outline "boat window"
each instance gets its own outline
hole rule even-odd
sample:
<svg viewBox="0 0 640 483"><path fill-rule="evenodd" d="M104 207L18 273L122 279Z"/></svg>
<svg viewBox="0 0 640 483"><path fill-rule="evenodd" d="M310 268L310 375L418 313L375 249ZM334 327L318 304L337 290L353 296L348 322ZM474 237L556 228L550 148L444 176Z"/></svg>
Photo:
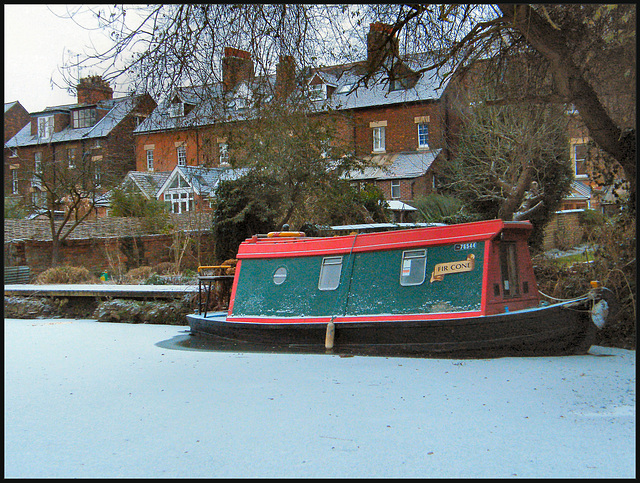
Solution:
<svg viewBox="0 0 640 483"><path fill-rule="evenodd" d="M342 256L338 257L327 257L323 258L320 273L318 285L318 290L334 290L339 286L342 264Z"/></svg>
<svg viewBox="0 0 640 483"><path fill-rule="evenodd" d="M423 283L425 279L426 267L426 249L420 249L418 250L409 250L403 252L401 269L400 282L401 286L408 286L419 285Z"/></svg>
<svg viewBox="0 0 640 483"><path fill-rule="evenodd" d="M286 279L287 275L287 269L284 267L279 267L274 273L273 278L273 282L277 285L283 284Z"/></svg>
<svg viewBox="0 0 640 483"><path fill-rule="evenodd" d="M500 245L500 260L502 280L503 292L503 297L514 297L520 295L519 290L519 283L517 269L516 244L512 242L502 242Z"/></svg>

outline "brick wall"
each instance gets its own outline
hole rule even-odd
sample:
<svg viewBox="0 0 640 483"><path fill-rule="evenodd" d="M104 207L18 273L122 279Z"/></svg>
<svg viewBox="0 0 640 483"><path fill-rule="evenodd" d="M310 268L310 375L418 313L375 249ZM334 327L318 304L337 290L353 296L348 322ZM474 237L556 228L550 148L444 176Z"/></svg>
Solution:
<svg viewBox="0 0 640 483"><path fill-rule="evenodd" d="M174 261L171 248L175 240L173 235L149 233L138 218L106 217L91 221L86 221L80 225L60 247L61 263L76 266L82 266L97 274L106 270L110 271L119 270L124 271L144 265L152 266L161 262ZM4 259L5 266L30 265L32 275L36 276L51 266L51 253L52 243L48 220L5 220ZM200 264L213 264L213 235L209 230L211 226L211 214L191 215L171 215L170 222L178 232L200 233L193 238L199 243L192 243L184 256L182 267L194 269Z"/></svg>

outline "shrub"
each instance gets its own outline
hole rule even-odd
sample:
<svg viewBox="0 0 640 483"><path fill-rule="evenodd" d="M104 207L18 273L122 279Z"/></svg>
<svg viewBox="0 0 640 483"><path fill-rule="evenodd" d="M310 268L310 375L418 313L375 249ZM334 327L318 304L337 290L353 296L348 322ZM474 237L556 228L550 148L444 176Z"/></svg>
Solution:
<svg viewBox="0 0 640 483"><path fill-rule="evenodd" d="M142 267L135 268L128 271L124 276L124 280L129 283L134 282L140 282L149 278L154 271L151 267L147 266L140 266Z"/></svg>
<svg viewBox="0 0 640 483"><path fill-rule="evenodd" d="M35 283L38 284L69 284L92 283L98 283L98 278L87 269L83 267L63 266L53 267L46 270L37 277Z"/></svg>
<svg viewBox="0 0 640 483"><path fill-rule="evenodd" d="M153 267L153 271L160 275L173 274L174 274L176 270L175 271L176 267L175 264L171 262L161 262L159 263Z"/></svg>
<svg viewBox="0 0 640 483"><path fill-rule="evenodd" d="M542 255L534 258L535 269L539 290L548 295L558 298L572 298L590 291L590 280L597 280L613 292L619 305L617 313L598 334L597 344L607 345L632 349L636 348L636 232L635 219L628 215L623 215L617 218L595 227L591 235L595 247L591 263L576 263L570 266L564 266L556 260L545 259Z"/></svg>

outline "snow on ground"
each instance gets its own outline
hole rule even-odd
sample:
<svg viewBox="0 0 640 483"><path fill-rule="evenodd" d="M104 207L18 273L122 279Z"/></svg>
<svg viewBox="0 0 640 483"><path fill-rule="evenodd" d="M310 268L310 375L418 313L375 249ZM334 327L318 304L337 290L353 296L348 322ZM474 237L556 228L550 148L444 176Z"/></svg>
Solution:
<svg viewBox="0 0 640 483"><path fill-rule="evenodd" d="M102 323L91 320L51 319L5 319L5 477L601 477L635 477L635 351L594 347L586 356L466 360L300 354L206 351L180 348L170 342L186 338L188 327Z"/></svg>

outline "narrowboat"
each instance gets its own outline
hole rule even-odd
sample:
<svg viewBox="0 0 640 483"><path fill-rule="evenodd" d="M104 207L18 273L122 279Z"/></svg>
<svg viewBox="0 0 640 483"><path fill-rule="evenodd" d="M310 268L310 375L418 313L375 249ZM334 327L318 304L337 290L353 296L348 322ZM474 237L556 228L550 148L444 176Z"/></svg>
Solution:
<svg viewBox="0 0 640 483"><path fill-rule="evenodd" d="M207 305L200 303L197 312L187 316L191 334L264 344L313 347L336 352L357 350L442 357L450 356L477 357L585 354L594 341L596 330L603 327L614 302L611 291L596 286L582 297L550 303L540 299L527 242L532 226L529 222L489 221L327 237L307 237L301 232L275 232L246 239L239 247L234 273L202 277L208 298L213 281L228 281L230 297L227 312L207 312Z"/></svg>

